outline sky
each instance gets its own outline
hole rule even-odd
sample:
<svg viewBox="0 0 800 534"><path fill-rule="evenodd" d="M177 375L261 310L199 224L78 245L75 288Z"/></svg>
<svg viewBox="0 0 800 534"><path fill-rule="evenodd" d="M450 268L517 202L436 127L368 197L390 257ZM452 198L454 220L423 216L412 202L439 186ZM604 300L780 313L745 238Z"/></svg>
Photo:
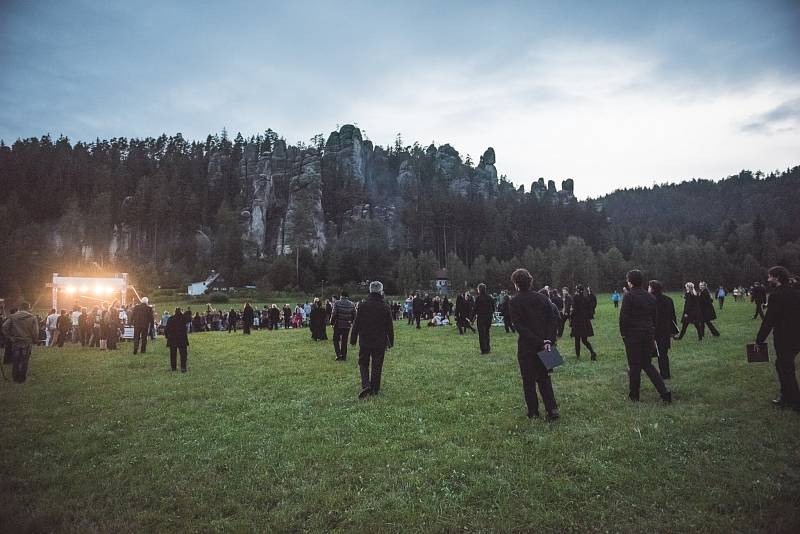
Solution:
<svg viewBox="0 0 800 534"><path fill-rule="evenodd" d="M559 181L573 177L578 198L595 197L617 189L700 178L719 179L744 169L769 171L800 165L800 1L643 2L639 1L480 2L464 1L213 2L21 1L0 0L0 138L8 145L18 138L66 135L71 141L181 133L187 138L200 140L223 129L248 136L271 128L293 143L331 132L339 125L356 123L375 144L392 144L399 132L405 144L449 143L476 161L488 146L495 148L498 172L527 190L537 177Z"/></svg>

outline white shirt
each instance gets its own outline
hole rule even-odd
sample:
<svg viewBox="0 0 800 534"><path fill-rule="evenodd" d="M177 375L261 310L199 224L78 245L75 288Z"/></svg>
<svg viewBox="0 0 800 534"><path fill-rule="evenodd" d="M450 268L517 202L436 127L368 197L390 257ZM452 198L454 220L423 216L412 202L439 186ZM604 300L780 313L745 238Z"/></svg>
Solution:
<svg viewBox="0 0 800 534"><path fill-rule="evenodd" d="M48 315L46 319L46 324L48 329L56 329L57 327L57 323L59 316L57 313L53 313L49 315Z"/></svg>
<svg viewBox="0 0 800 534"><path fill-rule="evenodd" d="M79 321L81 313L80 311L73 311L71 314L71 318L72 326L79 326Z"/></svg>

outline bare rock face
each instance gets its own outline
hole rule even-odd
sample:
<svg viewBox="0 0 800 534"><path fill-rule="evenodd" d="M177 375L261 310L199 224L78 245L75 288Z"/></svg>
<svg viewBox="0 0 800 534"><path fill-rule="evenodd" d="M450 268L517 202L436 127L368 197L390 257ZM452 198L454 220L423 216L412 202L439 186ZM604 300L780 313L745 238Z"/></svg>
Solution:
<svg viewBox="0 0 800 534"><path fill-rule="evenodd" d="M292 163L292 175L289 179L289 194L286 213L281 223L276 250L276 254L290 254L298 246L310 249L313 254L320 254L324 249L327 241L325 233L325 218L322 206L322 189L320 159L315 149L310 149L301 153L294 154L294 159Z"/></svg>

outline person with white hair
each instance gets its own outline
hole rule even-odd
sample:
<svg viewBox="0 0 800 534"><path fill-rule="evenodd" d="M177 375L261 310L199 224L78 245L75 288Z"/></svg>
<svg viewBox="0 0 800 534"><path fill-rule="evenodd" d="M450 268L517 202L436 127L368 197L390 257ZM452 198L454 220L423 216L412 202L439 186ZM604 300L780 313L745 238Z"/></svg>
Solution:
<svg viewBox="0 0 800 534"><path fill-rule="evenodd" d="M359 363L362 390L359 394L359 398L363 399L370 395L377 395L380 390L382 368L386 349L392 347L394 343L393 323L390 308L385 302L383 296L383 284L379 281L374 281L369 284L370 293L366 300L358 306L350 337L350 345L356 345L360 338Z"/></svg>
<svg viewBox="0 0 800 534"><path fill-rule="evenodd" d="M132 318L134 328L133 349L133 355L137 354L141 345L141 352L146 354L147 339L148 333L154 322L153 310L148 304L148 297L142 297L139 304L134 307Z"/></svg>
<svg viewBox="0 0 800 534"><path fill-rule="evenodd" d="M699 340L702 340L704 336L704 328L702 319L702 315L699 296L692 282L686 282L684 299L685 299L682 317L682 327L680 333L676 339L679 340L683 338L689 325L693 324L697 331Z"/></svg>

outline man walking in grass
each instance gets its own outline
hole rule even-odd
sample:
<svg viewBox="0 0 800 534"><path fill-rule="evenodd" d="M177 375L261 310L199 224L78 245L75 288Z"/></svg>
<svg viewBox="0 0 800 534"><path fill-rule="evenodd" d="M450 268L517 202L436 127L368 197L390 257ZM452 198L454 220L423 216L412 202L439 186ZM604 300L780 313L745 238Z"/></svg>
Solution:
<svg viewBox="0 0 800 534"><path fill-rule="evenodd" d="M362 389L358 398L363 399L370 395L377 395L380 389L381 375L385 351L393 346L394 342L393 323L389 306L384 302L383 293L383 284L378 281L372 281L369 286L370 292L366 300L358 306L350 337L350 345L356 345L360 336L359 365Z"/></svg>
<svg viewBox="0 0 800 534"><path fill-rule="evenodd" d="M349 300L348 293L343 291L339 299L334 301L330 318L330 322L334 329L333 336L333 343L336 355L335 360L340 361L346 360L348 338L355 314L355 306L353 302Z"/></svg>
<svg viewBox="0 0 800 534"><path fill-rule="evenodd" d="M39 338L38 320L29 312L30 306L26 301L19 304L19 311L10 315L2 325L2 331L7 343L12 343L12 378L15 383L25 383L32 346L38 342Z"/></svg>

